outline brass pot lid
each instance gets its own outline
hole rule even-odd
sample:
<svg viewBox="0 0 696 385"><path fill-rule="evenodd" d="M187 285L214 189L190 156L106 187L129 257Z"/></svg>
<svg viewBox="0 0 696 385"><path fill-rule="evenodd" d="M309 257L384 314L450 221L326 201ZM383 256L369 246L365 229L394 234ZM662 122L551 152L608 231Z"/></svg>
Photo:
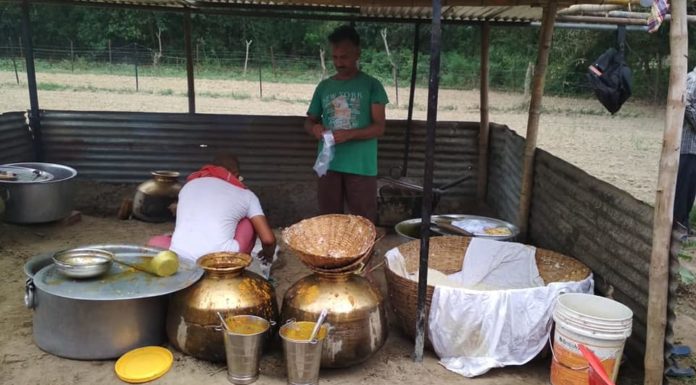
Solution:
<svg viewBox="0 0 696 385"><path fill-rule="evenodd" d="M179 261L179 268L176 274L168 277L160 277L114 262L108 272L103 275L89 279L72 279L65 276L58 271L52 263L42 268L33 277L34 285L39 289L50 294L66 298L82 300L124 300L137 299L161 296L181 290L190 286L200 279L204 271L193 262L181 257ZM135 245L122 245L106 244L85 246L77 249L101 249L115 254L116 258L131 264L143 263L146 257L151 257L163 250L158 248Z"/></svg>

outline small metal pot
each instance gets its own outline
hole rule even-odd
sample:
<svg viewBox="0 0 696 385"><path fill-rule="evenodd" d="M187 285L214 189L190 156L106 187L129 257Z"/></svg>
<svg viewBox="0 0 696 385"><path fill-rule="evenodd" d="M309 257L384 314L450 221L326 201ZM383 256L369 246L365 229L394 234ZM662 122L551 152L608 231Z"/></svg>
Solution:
<svg viewBox="0 0 696 385"><path fill-rule="evenodd" d="M67 166L49 163L13 163L6 166L25 167L49 173L54 177L48 181L40 178L32 178L13 180L0 180L0 199L5 201L5 208L4 221L23 224L49 222L59 220L68 217L73 209L74 186L73 181L77 174L76 170Z"/></svg>

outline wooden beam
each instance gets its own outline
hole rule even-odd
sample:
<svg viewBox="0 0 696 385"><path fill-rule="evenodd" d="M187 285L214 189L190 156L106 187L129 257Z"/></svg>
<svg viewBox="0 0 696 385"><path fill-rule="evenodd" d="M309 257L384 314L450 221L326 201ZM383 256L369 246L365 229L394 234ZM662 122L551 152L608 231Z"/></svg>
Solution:
<svg viewBox="0 0 696 385"><path fill-rule="evenodd" d="M682 128L685 109L685 93L686 89L688 41L686 14L686 0L673 0L671 4L672 22L670 26L670 73L663 142L655 203L653 227L653 239L649 278L646 350L644 361L645 371L644 385L659 385L663 384L664 368L664 344L667 321L669 271L669 255L673 222L673 208L677 173L679 162Z"/></svg>
<svg viewBox="0 0 696 385"><path fill-rule="evenodd" d="M480 70L480 122L478 171L477 192L477 197L480 202L486 201L488 177L488 157L490 130L489 117L489 105L488 101L489 87L489 58L490 36L490 23L484 22L481 27L481 47Z"/></svg>
<svg viewBox="0 0 696 385"><path fill-rule="evenodd" d="M523 240L527 237L529 214L532 194L534 157L536 149L538 130L542 99L545 81L545 76L552 40L554 21L557 9L557 4L553 2L543 9L537 61L532 84L532 91L530 103L526 137L524 155L524 166L521 186L520 203L518 214L517 222L520 229L520 235Z"/></svg>

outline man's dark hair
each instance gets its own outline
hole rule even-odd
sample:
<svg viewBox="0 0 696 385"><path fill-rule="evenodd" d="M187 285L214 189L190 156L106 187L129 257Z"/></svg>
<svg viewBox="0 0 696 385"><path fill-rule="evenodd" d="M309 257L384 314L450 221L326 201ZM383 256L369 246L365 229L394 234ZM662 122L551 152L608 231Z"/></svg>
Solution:
<svg viewBox="0 0 696 385"><path fill-rule="evenodd" d="M359 47L360 45L360 38L356 30L352 26L348 25L343 25L336 28L328 37L328 41L332 44L336 44L343 41L350 41L355 45Z"/></svg>
<svg viewBox="0 0 696 385"><path fill-rule="evenodd" d="M234 155L229 153L221 152L214 155L213 162L214 165L223 167L229 171L233 173L235 172L239 172L239 165L238 158Z"/></svg>

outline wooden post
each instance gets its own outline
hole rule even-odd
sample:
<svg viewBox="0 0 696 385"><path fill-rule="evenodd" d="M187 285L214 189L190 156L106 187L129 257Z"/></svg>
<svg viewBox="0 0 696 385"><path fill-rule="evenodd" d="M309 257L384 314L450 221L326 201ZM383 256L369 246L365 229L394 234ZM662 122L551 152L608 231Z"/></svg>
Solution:
<svg viewBox="0 0 696 385"><path fill-rule="evenodd" d="M14 50L12 45L12 41L11 37L8 36L8 40L9 46L8 44L10 56L12 61L15 75L17 84L18 84L19 86L20 82L18 74L18 69L14 54Z"/></svg>
<svg viewBox="0 0 696 385"><path fill-rule="evenodd" d="M247 40L249 41L245 41L246 45L246 52L244 66L244 75L246 75L247 71L247 67L249 54L249 50L251 43L252 45L253 40Z"/></svg>
<svg viewBox="0 0 696 385"><path fill-rule="evenodd" d="M398 82L398 70L390 52L387 40L387 29L385 28L381 30L381 36L382 36L386 52L388 59L392 67L392 71L393 79L395 86L395 100L397 108L399 105Z"/></svg>
<svg viewBox="0 0 696 385"><path fill-rule="evenodd" d="M488 155L490 131L489 118L489 105L488 101L489 85L489 54L490 32L490 24L486 21L481 26L481 47L480 70L480 126L479 149L479 160L477 190L477 199L482 202L485 201L487 193L488 171Z"/></svg>
<svg viewBox="0 0 696 385"><path fill-rule="evenodd" d="M16 61L14 56L11 56L12 64L13 62L14 71L16 79L16 82L19 86L20 82L18 74L18 69Z"/></svg>
<svg viewBox="0 0 696 385"><path fill-rule="evenodd" d="M270 49L271 62L272 66L273 76L275 77L277 76L276 69L276 64L274 54L273 46L271 46Z"/></svg>
<svg viewBox="0 0 696 385"><path fill-rule="evenodd" d="M528 99L530 95L530 89L532 78L534 71L534 63L530 62L529 61L525 77L524 86L524 94L523 94L525 102L528 102Z"/></svg>
<svg viewBox="0 0 696 385"><path fill-rule="evenodd" d="M108 44L109 62L110 67L112 64L112 52L111 39L108 40Z"/></svg>
<svg viewBox="0 0 696 385"><path fill-rule="evenodd" d="M326 76L325 54L325 50L324 49L320 47L319 51L320 55L320 61L322 70L321 79L319 80L324 80Z"/></svg>
<svg viewBox="0 0 696 385"><path fill-rule="evenodd" d="M74 44L72 38L70 41L71 63L71 72L74 72Z"/></svg>
<svg viewBox="0 0 696 385"><path fill-rule="evenodd" d="M261 100L263 98L262 79L262 69L261 62L259 62L258 72L259 74L259 92L260 90L259 96Z"/></svg>
<svg viewBox="0 0 696 385"><path fill-rule="evenodd" d="M685 107L685 98L687 70L688 39L686 17L686 0L673 0L671 4L672 21L670 27L670 76L664 129L654 213L652 252L649 275L646 351L644 360L645 372L644 385L659 385L663 384L664 368L664 344L667 320L669 268L669 253L670 249L676 179L679 162L681 138Z"/></svg>
<svg viewBox="0 0 696 385"><path fill-rule="evenodd" d="M557 3L554 1L548 3L543 11L539 42L538 55L534 73L531 99L530 104L525 145L523 173L521 186L520 203L517 220L522 240L526 239L527 235L529 215L532 194L534 158L536 147L539 121L541 108L541 104L544 88L546 67L548 63L549 53L551 45L555 18L557 7Z"/></svg>

